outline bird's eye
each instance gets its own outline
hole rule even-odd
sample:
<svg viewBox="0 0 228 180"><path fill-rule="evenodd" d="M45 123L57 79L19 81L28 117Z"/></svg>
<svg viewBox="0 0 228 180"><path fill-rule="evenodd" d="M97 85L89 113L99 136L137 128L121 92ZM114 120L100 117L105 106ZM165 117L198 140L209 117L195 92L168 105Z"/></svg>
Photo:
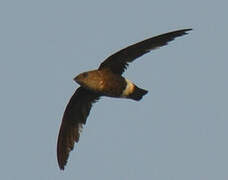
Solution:
<svg viewBox="0 0 228 180"><path fill-rule="evenodd" d="M84 73L82 74L85 79L88 75L88 73Z"/></svg>

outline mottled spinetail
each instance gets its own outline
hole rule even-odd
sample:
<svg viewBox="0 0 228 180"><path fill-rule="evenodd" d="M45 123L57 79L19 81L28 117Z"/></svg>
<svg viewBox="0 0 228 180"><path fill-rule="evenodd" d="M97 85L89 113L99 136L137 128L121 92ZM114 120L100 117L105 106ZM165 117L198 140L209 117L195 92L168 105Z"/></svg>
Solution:
<svg viewBox="0 0 228 180"><path fill-rule="evenodd" d="M138 101L145 95L148 91L138 87L133 83L122 76L122 74L127 67L129 63L133 61L137 58L147 53L156 48L167 45L171 41L180 36L187 34L187 32L193 29L182 29L153 37L140 42L125 48L110 56L105 60L100 65L98 69L82 73L75 77L74 79L80 86L75 92L71 98L66 108L62 119L62 123L60 128L57 145L57 157L59 166L62 171L67 163L68 156L72 149L73 151L74 143L79 141L80 134L82 127L86 122L88 116L93 103L97 101L102 96L106 96L111 97L132 99Z"/></svg>

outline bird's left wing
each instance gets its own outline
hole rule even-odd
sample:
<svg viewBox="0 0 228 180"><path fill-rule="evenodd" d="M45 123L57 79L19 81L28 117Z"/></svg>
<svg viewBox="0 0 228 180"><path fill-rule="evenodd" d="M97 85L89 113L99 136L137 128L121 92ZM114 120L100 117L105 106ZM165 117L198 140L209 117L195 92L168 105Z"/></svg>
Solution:
<svg viewBox="0 0 228 180"><path fill-rule="evenodd" d="M92 103L96 102L99 98L99 95L95 93L83 88L84 87L79 87L71 98L67 106L63 116L62 122L59 133L57 145L57 156L59 167L63 170L69 156L70 151L73 150L74 144L74 143L79 141L80 133L83 124L85 124L91 108L92 107Z"/></svg>
<svg viewBox="0 0 228 180"><path fill-rule="evenodd" d="M114 73L119 74L121 75L127 67L129 62L131 62L137 58L147 53L156 48L167 45L168 43L169 42L173 40L177 37L187 34L187 31L193 30L191 29L181 29L183 30L179 30L167 33L150 38L135 44L127 47L108 57L105 61L101 63L101 64L98 70L107 68L109 69Z"/></svg>

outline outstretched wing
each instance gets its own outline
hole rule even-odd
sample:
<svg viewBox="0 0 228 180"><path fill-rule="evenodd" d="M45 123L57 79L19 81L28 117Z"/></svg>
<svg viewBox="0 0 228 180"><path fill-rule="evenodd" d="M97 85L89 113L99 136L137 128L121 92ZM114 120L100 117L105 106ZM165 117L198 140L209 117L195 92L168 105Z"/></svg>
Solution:
<svg viewBox="0 0 228 180"><path fill-rule="evenodd" d="M70 151L73 150L74 144L74 143L79 141L80 134L80 130L81 130L83 124L85 124L91 108L92 107L92 103L96 102L99 98L99 95L95 93L83 88L84 87L79 87L71 98L67 106L63 116L62 122L59 133L57 145L57 156L59 167L63 170L69 156Z"/></svg>
<svg viewBox="0 0 228 180"><path fill-rule="evenodd" d="M147 53L156 48L167 45L168 43L169 42L173 40L177 37L187 34L186 32L191 30L193 29L184 29L176 31L175 31L160 35L150 38L135 44L127 47L110 56L100 65L99 69L109 68L113 73L119 74L121 75L127 67L129 62L131 62L137 58Z"/></svg>

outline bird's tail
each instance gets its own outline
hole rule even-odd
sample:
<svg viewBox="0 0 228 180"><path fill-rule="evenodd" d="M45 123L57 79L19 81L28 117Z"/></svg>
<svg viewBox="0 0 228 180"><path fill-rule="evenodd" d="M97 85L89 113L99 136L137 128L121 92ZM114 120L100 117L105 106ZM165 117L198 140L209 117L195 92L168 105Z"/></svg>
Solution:
<svg viewBox="0 0 228 180"><path fill-rule="evenodd" d="M129 96L129 98L130 98L137 101L141 100L144 95L148 93L148 91L140 88L135 85L134 90Z"/></svg>

